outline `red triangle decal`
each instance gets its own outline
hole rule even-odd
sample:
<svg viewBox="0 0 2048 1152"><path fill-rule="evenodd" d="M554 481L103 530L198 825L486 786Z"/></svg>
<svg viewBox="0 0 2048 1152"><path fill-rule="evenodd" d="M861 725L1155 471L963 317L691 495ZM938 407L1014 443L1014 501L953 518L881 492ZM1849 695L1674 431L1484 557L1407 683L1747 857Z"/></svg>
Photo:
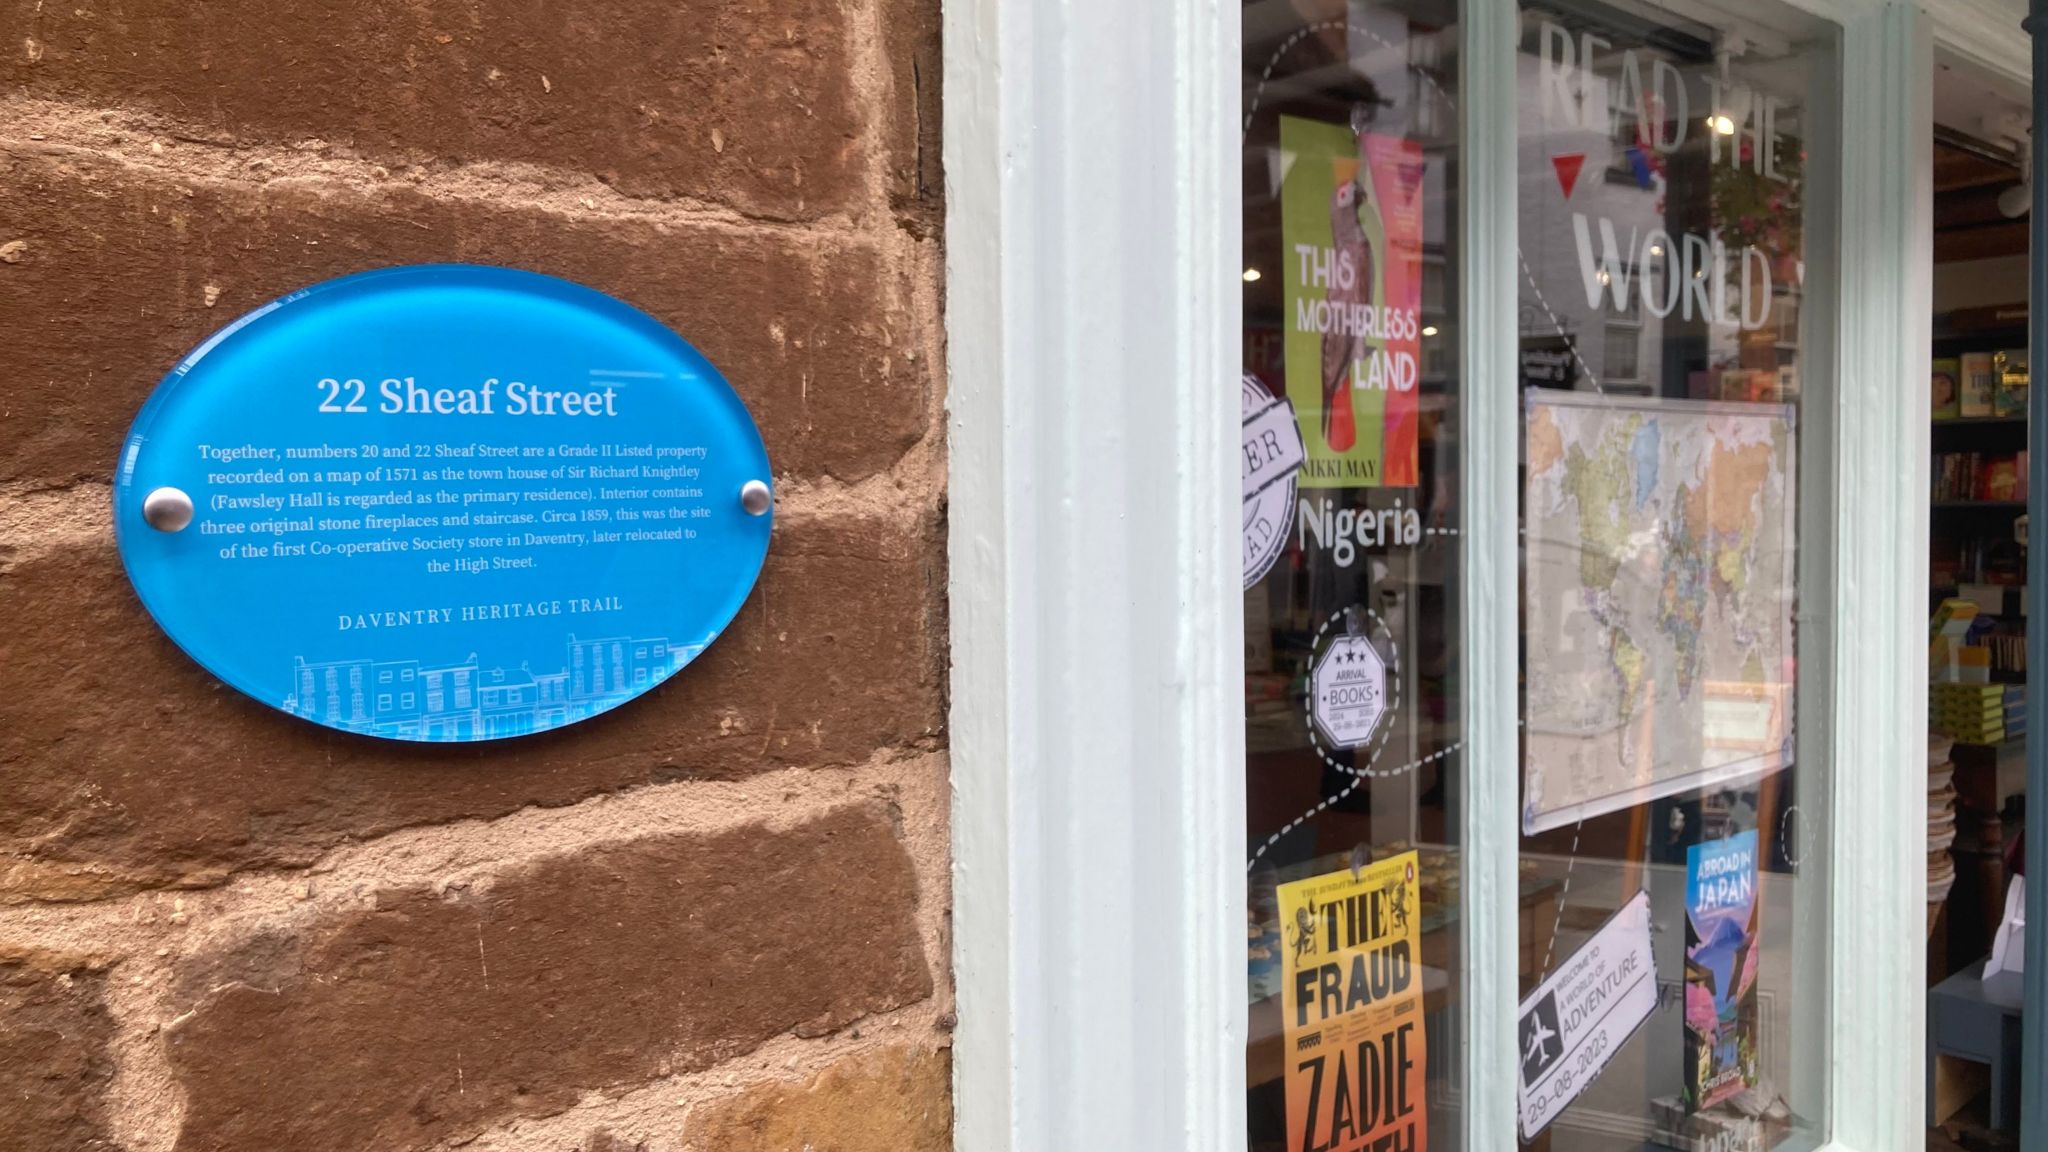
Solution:
<svg viewBox="0 0 2048 1152"><path fill-rule="evenodd" d="M1561 190L1565 198L1570 199L1585 158L1585 153L1552 156L1552 160Z"/></svg>

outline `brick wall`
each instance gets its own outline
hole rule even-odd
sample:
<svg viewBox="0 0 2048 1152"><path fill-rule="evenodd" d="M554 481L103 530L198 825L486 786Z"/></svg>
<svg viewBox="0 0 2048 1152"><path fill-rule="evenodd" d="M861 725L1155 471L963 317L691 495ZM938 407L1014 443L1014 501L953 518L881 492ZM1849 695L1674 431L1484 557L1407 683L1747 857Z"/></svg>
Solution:
<svg viewBox="0 0 2048 1152"><path fill-rule="evenodd" d="M0 1152L264 1150L916 1150L948 1145L948 979L937 0L475 0L463 4L376 0L0 0ZM674 681L617 712L549 735L478 747L411 748L329 733L226 690L176 650L135 601L112 544L108 487L122 433L162 373L213 329L288 290L367 267L427 261L493 262L565 276L625 298L673 326L721 366L754 411L779 474L776 534L762 579L733 629Z"/></svg>

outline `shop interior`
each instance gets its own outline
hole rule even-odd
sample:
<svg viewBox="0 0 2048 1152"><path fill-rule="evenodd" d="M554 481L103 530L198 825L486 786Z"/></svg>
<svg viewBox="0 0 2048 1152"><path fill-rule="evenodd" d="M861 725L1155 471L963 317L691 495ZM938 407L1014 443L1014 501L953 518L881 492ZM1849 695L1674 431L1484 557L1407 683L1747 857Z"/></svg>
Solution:
<svg viewBox="0 0 2048 1152"><path fill-rule="evenodd" d="M2027 260L2031 190L2024 178L2031 138L2026 89L1999 83L1959 60L1938 57L1935 75L1933 340L1929 578L1930 636L1927 941L1929 1150L2017 1149L2021 955L2013 931L2025 881L2018 874L2026 811L2025 757L2027 460Z"/></svg>

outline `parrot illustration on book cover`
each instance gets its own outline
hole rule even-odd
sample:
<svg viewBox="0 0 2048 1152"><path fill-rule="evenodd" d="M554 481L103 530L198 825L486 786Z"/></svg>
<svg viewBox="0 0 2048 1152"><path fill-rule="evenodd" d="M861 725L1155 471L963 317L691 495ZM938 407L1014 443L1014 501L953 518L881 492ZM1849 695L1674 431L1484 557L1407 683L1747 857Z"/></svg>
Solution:
<svg viewBox="0 0 2048 1152"><path fill-rule="evenodd" d="M1297 416L1307 454L1297 482L1302 489L1413 486L1417 483L1420 292L1421 187L1428 167L1417 142L1364 131L1356 117L1350 125L1282 116L1280 161L1283 356L1287 396Z"/></svg>
<svg viewBox="0 0 2048 1152"><path fill-rule="evenodd" d="M1374 272L1374 255L1359 218L1359 202L1368 195L1357 178L1357 161L1338 161L1338 181L1330 202L1332 248L1340 267L1347 265L1357 272L1346 284L1342 278L1332 278L1326 297L1332 305L1352 306L1370 303ZM1322 433L1330 448L1341 453L1351 449L1356 439L1356 422L1351 393L1351 369L1363 351L1361 336L1347 326L1334 326L1322 336Z"/></svg>

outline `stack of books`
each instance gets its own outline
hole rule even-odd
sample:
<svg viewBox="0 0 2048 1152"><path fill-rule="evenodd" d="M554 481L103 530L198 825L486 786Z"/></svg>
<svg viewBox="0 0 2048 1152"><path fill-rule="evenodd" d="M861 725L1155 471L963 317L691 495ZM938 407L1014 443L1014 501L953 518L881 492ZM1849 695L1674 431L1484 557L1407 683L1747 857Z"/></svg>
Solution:
<svg viewBox="0 0 2048 1152"><path fill-rule="evenodd" d="M1956 872L1951 849L1956 838L1955 809L1956 790L1953 783L1954 766L1950 758L1953 741L1945 736L1930 735L1928 741L1927 856L1927 933L1932 935L1941 909L1954 883Z"/></svg>
<svg viewBox="0 0 2048 1152"><path fill-rule="evenodd" d="M1977 744L1997 744L2007 738L2008 695L2012 695L2023 701L2023 686L1999 684L1938 682L1929 686L1929 726L1931 732L1950 737L1956 741Z"/></svg>
<svg viewBox="0 0 2048 1152"><path fill-rule="evenodd" d="M1764 1081L1729 1100L1705 1110L1692 1111L1682 1097L1658 1097L1651 1102L1654 1147L1687 1152L1767 1152L1789 1136L1792 1116L1788 1107L1770 1083Z"/></svg>

